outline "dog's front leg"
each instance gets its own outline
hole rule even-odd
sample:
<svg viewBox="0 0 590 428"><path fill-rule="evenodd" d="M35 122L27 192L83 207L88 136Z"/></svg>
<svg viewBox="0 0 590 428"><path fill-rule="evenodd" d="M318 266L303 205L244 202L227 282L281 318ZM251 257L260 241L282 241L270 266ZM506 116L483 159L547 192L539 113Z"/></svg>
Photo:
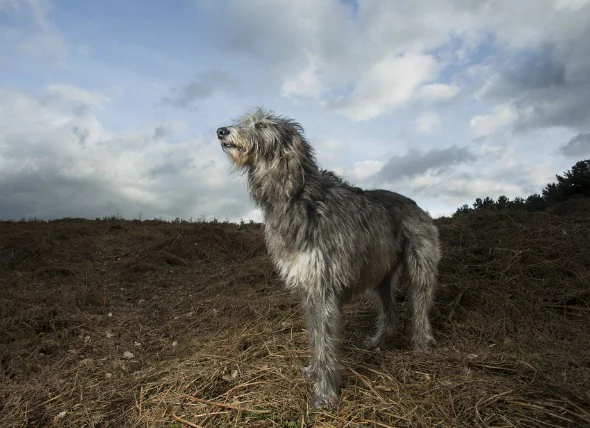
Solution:
<svg viewBox="0 0 590 428"><path fill-rule="evenodd" d="M303 305L305 309L307 317L307 326L310 350L312 354L312 357L309 365L301 368L302 373L305 377L310 378L316 374L315 363L315 358L316 328L316 318L315 314L316 312L313 301L307 298L303 300Z"/></svg>
<svg viewBox="0 0 590 428"><path fill-rule="evenodd" d="M311 366L317 376L314 390L315 394L313 405L317 407L335 407L339 400L340 376L339 357L341 345L341 306L337 296L326 293L324 295L309 297L312 310L310 318L311 323L310 327L313 357Z"/></svg>

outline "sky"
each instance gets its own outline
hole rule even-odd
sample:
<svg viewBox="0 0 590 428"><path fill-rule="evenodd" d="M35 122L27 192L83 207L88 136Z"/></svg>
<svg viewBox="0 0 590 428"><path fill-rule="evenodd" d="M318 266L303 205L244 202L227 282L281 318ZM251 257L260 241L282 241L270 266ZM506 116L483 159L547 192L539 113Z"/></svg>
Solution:
<svg viewBox="0 0 590 428"><path fill-rule="evenodd" d="M590 0L220 0L103 0L94 2L69 0L0 0L0 219L124 216L128 218L262 220L249 197L244 178L232 172L214 132L257 105L294 119L302 125L322 167L336 171L354 186L389 189L409 196L434 216L447 215L478 197L523 196L538 192L579 160L590 158Z"/></svg>

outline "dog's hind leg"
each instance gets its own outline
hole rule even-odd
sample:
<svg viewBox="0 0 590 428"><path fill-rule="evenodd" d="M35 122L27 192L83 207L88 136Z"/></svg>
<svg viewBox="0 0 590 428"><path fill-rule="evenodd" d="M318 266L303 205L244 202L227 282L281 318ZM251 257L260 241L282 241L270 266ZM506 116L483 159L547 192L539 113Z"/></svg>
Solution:
<svg viewBox="0 0 590 428"><path fill-rule="evenodd" d="M438 263L440 259L440 251L438 241L438 235L436 229L432 229L433 233L429 236L422 236L416 240L409 243L406 258L406 266L410 283L413 331L412 336L412 342L415 350L419 350L428 349L435 341L432 334L432 330L429 315L433 302L437 281Z"/></svg>
<svg viewBox="0 0 590 428"><path fill-rule="evenodd" d="M394 299L396 287L401 277L403 270L401 266L395 268L392 272L388 273L375 290L375 293L379 301L379 314L377 320L377 325L375 334L367 338L364 345L369 349L377 349L384 345L385 341L394 335L397 323L397 317L395 311Z"/></svg>

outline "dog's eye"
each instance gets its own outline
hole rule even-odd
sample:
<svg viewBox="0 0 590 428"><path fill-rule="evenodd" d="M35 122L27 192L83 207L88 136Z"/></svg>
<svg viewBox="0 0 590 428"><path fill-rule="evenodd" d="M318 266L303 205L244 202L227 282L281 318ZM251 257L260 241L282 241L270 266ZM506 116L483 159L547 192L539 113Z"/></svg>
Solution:
<svg viewBox="0 0 590 428"><path fill-rule="evenodd" d="M256 123L255 126L256 129L261 129L266 128L266 124L262 123Z"/></svg>

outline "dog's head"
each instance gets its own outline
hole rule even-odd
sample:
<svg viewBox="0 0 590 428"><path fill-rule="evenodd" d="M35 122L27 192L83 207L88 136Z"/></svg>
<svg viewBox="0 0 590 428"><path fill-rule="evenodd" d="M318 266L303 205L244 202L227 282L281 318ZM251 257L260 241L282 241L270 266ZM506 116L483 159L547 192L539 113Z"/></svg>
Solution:
<svg viewBox="0 0 590 428"><path fill-rule="evenodd" d="M290 119L278 116L271 112L260 108L244 115L235 121L233 125L217 128L217 136L224 151L232 161L237 168L246 168L278 161L289 156L309 156L311 149L305 141L301 125Z"/></svg>

